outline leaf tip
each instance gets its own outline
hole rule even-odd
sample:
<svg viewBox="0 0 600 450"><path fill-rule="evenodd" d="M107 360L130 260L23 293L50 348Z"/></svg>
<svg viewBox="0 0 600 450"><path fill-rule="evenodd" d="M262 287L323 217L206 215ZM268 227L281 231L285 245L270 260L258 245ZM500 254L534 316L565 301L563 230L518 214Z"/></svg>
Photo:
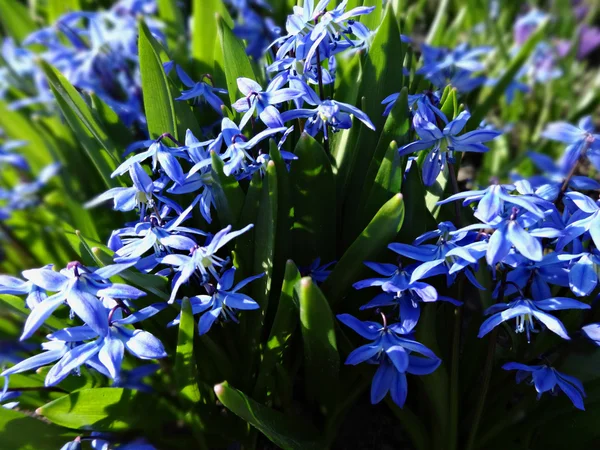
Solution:
<svg viewBox="0 0 600 450"><path fill-rule="evenodd" d="M214 386L214 391L217 396L218 397L222 396L225 392L225 387L224 383L221 383Z"/></svg>
<svg viewBox="0 0 600 450"><path fill-rule="evenodd" d="M312 278L310 277L303 277L300 281L300 282L302 288L307 288L311 286L312 284Z"/></svg>

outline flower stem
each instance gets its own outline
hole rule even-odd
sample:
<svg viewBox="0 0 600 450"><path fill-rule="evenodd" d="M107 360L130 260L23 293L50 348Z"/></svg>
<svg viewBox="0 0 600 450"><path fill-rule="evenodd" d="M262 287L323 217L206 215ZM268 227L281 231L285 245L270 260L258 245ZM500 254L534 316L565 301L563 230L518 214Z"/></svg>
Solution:
<svg viewBox="0 0 600 450"><path fill-rule="evenodd" d="M317 66L317 76L319 87L319 93L322 103L325 99L325 94L323 82L321 60L320 50L317 46L316 54ZM324 134L324 145L326 154L330 155L330 146L328 136L329 133L325 129ZM327 128L327 123L325 123L325 128Z"/></svg>
<svg viewBox="0 0 600 450"><path fill-rule="evenodd" d="M453 332L452 351L450 378L449 434L448 447L449 450L455 450L458 445L458 438L459 388L459 372L461 341L462 323L462 308L456 308L455 313ZM453 162L448 162L448 168L453 194L457 194L459 190L455 167ZM460 207L459 202L454 202L455 206L455 226L461 227ZM462 298L462 291L463 283L458 283L458 299Z"/></svg>
<svg viewBox="0 0 600 450"><path fill-rule="evenodd" d="M466 447L466 450L472 450L476 439L490 383L496 344L498 331L498 326L491 331L489 339L486 359L484 365L481 389L475 410L475 413L471 428ZM506 286L506 281L507 271L503 271L499 294L498 298L500 302L504 302L504 294Z"/></svg>

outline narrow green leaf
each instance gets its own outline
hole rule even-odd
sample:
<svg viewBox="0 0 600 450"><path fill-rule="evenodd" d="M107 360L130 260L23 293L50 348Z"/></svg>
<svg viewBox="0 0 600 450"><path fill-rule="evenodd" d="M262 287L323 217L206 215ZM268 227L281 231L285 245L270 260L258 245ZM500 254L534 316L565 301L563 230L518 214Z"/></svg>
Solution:
<svg viewBox="0 0 600 450"><path fill-rule="evenodd" d="M165 31L168 49L174 53L181 53L182 49L186 49L186 37L185 20L182 13L181 7L176 0L158 0L158 8L159 16L165 27Z"/></svg>
<svg viewBox="0 0 600 450"><path fill-rule="evenodd" d="M541 40L547 33L549 21L547 20L538 26L538 28L531 35L508 65L500 78L488 94L478 104L473 111L470 119L467 125L467 130L472 130L476 129L489 111L498 103L498 99L503 96L508 86L515 78L517 74Z"/></svg>
<svg viewBox="0 0 600 450"><path fill-rule="evenodd" d="M54 423L61 426L74 429L112 432L130 430L152 430L159 431L162 423L173 420L173 416L170 406L160 397L129 389L119 388L99 388L95 389L86 389L74 392L45 405L37 410L37 413ZM160 414L140 414L141 411L160 411Z"/></svg>
<svg viewBox="0 0 600 450"><path fill-rule="evenodd" d="M437 228L437 223L429 211L425 199L427 192L422 182L420 174L420 168L414 165L408 172L402 186L402 194L404 195L405 213L406 217L413 218L409 226L403 227L399 234L399 241L405 243L411 243L416 238L427 231ZM413 219L418 217L418 221Z"/></svg>
<svg viewBox="0 0 600 450"><path fill-rule="evenodd" d="M18 45L30 34L37 28L33 20L30 16L27 7L18 1L10 0L0 1L0 21L6 34L14 38Z"/></svg>
<svg viewBox="0 0 600 450"><path fill-rule="evenodd" d="M220 44L222 51L223 70L226 78L227 88L232 105L238 99L240 95L238 91L237 82L237 78L244 77L256 80L256 78L249 59L242 44L222 18L218 19L218 33Z"/></svg>
<svg viewBox="0 0 600 450"><path fill-rule="evenodd" d="M150 137L156 139L164 133L171 133L175 138L179 139L178 133L177 120L174 103L167 76L164 71L161 59L153 44L155 39L144 22L140 20L138 46L139 52L140 68L144 98L144 104Z"/></svg>
<svg viewBox="0 0 600 450"><path fill-rule="evenodd" d="M214 61L215 43L218 37L217 28L217 13L221 16L229 27L233 27L233 23L222 0L193 0L192 11L193 15L192 38L192 56L199 66L197 72L200 73L206 72L211 73L214 69Z"/></svg>
<svg viewBox="0 0 600 450"><path fill-rule="evenodd" d="M244 227L250 224L255 224L257 218L262 191L263 180L261 172L257 171L252 178L246 193L238 224L239 227ZM243 271L244 275L250 276L252 268L255 243L255 227L235 239L235 251L237 258L237 262L236 266Z"/></svg>
<svg viewBox="0 0 600 450"><path fill-rule="evenodd" d="M297 307L294 303L293 294L296 283L300 281L301 276L294 262L290 260L286 262L284 278L280 295L276 314L263 355L258 378L254 391L254 397L261 401L268 396L273 395L273 380L277 364L282 364L283 360L284 354L289 347L291 337L297 325L298 321Z"/></svg>
<svg viewBox="0 0 600 450"><path fill-rule="evenodd" d="M295 258L300 265L309 265L315 258L320 257L325 263L335 259L336 225L336 204L335 181L330 161L322 146L316 140L306 133L302 133L295 150L298 159L291 163L291 177L294 188L292 192L294 209L294 222L292 230L292 240Z"/></svg>
<svg viewBox="0 0 600 450"><path fill-rule="evenodd" d="M235 414L263 433L266 437L283 450L320 450L325 448L316 429L311 424L304 422L300 417L286 416L279 412L264 406L237 390L231 387L225 382L214 387L216 394L222 404Z"/></svg>
<svg viewBox="0 0 600 450"><path fill-rule="evenodd" d="M358 280L361 273L365 272L363 262L375 260L379 255L396 236L402 227L404 219L404 204L402 194L397 194L382 207L356 240L350 246L336 265L333 271L324 283L322 288L325 295L333 305L340 301L351 287L352 283Z"/></svg>
<svg viewBox="0 0 600 450"><path fill-rule="evenodd" d="M21 412L0 407L0 442L3 448L7 450L30 450L53 449L59 449L67 442L74 439L76 435L75 433L41 421Z"/></svg>
<svg viewBox="0 0 600 450"><path fill-rule="evenodd" d="M130 129L125 126L117 114L101 99L94 93L90 93L91 105L101 122L103 127L115 142L120 149L124 149L135 140Z"/></svg>
<svg viewBox="0 0 600 450"><path fill-rule="evenodd" d="M47 9L48 23L54 23L58 19L64 14L69 12L80 11L82 10L82 6L79 0L48 0Z"/></svg>
<svg viewBox="0 0 600 450"><path fill-rule="evenodd" d="M307 391L321 406L321 410L324 415L330 415L334 410L337 400L339 377L339 369L340 363L334 327L334 318L327 300L321 291L309 276L301 279L295 288L299 298L300 318L304 347L305 370Z"/></svg>
<svg viewBox="0 0 600 450"><path fill-rule="evenodd" d="M67 122L83 146L89 158L104 181L107 187L115 187L119 185L118 181L111 179L110 175L117 166L119 158L118 151L109 136L103 128L99 119L91 108L85 102L76 90L66 79L63 75L42 59L39 63L44 72L61 110Z"/></svg>
<svg viewBox="0 0 600 450"><path fill-rule="evenodd" d="M400 31L390 3L388 5L383 20L375 35L373 42L365 58L359 95L362 100L361 107L371 120L376 130L374 131L354 120L354 126L359 129L358 136L351 139L345 150L336 154L339 181L338 188L338 202L343 201L351 205L359 198L365 182L367 172L377 147L372 144L377 141L386 120L383 116L384 108L380 101L392 94L400 91L402 87L402 75L405 46L400 39Z"/></svg>
<svg viewBox="0 0 600 450"><path fill-rule="evenodd" d="M237 180L232 176L226 176L223 171L224 164L220 157L214 152L211 153L212 163L212 175L215 182L213 185L213 193L215 198L216 208L222 226L233 225L237 224L244 204L245 196Z"/></svg>
<svg viewBox="0 0 600 450"><path fill-rule="evenodd" d="M371 30L376 30L380 26L382 18L383 12L383 0L365 0L362 2L362 6L373 6L376 8L369 14L361 17L361 22ZM350 6L346 10L350 11Z"/></svg>
<svg viewBox="0 0 600 450"><path fill-rule="evenodd" d="M184 398L195 403L200 401L201 397L198 385L196 363L194 356L194 340L195 322L189 298L185 297L182 303L176 354L174 373L175 383L180 395Z"/></svg>
<svg viewBox="0 0 600 450"><path fill-rule="evenodd" d="M410 115L408 105L408 88L403 88L398 99L386 121L374 154L370 164L360 196L358 211L358 219L351 221L357 224L358 230L353 230L354 236L364 227L368 221L389 198L389 197L381 201L382 196L377 196L383 185L382 177L387 177L392 173L390 168L394 167L394 175L397 167L389 164L395 161L400 162L400 158L396 159L390 152L390 144L394 140L398 147L407 143L410 129ZM389 183L383 188L394 194L399 192L399 187L394 193L395 185ZM374 194L380 201L375 201Z"/></svg>

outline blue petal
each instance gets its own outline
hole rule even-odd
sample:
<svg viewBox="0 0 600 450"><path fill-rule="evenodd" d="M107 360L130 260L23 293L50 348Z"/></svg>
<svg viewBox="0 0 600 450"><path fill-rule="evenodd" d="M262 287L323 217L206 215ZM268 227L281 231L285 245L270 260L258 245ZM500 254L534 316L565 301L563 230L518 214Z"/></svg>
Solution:
<svg viewBox="0 0 600 450"><path fill-rule="evenodd" d="M67 346L62 349L51 350L33 356L18 363L10 368L3 371L0 376L6 376L31 370L48 365L60 359L67 352Z"/></svg>
<svg viewBox="0 0 600 450"><path fill-rule="evenodd" d="M395 375L395 370L391 364L384 360L380 365L377 370L372 381L371 390L371 404L377 404L382 400L390 389Z"/></svg>
<svg viewBox="0 0 600 450"><path fill-rule="evenodd" d="M430 374L436 370L441 364L441 360L437 359L425 358L413 355L409 355L409 365L406 371L407 372L414 375L426 375Z"/></svg>
<svg viewBox="0 0 600 450"><path fill-rule="evenodd" d="M96 341L94 341L74 348L64 355L57 364L50 369L45 379L45 385L47 387L56 385L69 375L71 371L82 365L100 351L100 347Z"/></svg>
<svg viewBox="0 0 600 450"><path fill-rule="evenodd" d="M198 325L198 331L199 335L203 335L207 333L218 318L221 312L222 308L217 308L203 314L200 319Z"/></svg>
<svg viewBox="0 0 600 450"><path fill-rule="evenodd" d="M118 379L124 354L124 344L120 339L112 337L109 333L104 339L100 350L98 353L98 359L105 367L113 380Z"/></svg>
<svg viewBox="0 0 600 450"><path fill-rule="evenodd" d="M73 311L89 326L101 336L105 336L108 332L108 314L107 310L99 299L89 293L82 288L80 280L76 280L67 291L66 300Z"/></svg>
<svg viewBox="0 0 600 450"><path fill-rule="evenodd" d="M50 269L37 269L27 270L22 272L23 277L30 281L37 286L49 291L56 292L65 288L69 280L66 276Z"/></svg>
<svg viewBox="0 0 600 450"><path fill-rule="evenodd" d="M532 313L535 318L541 322L551 331L566 340L570 340L567 331L561 321L549 314L539 311L533 310Z"/></svg>
<svg viewBox="0 0 600 450"><path fill-rule="evenodd" d="M124 343L127 350L134 356L140 359L148 360L149 359L158 359L166 357L167 355L163 345L160 340L150 333L142 330L136 329L133 333Z"/></svg>
<svg viewBox="0 0 600 450"><path fill-rule="evenodd" d="M379 337L382 326L375 322L364 322L359 320L353 316L349 314L337 314L337 319L363 337L370 340L374 340Z"/></svg>
<svg viewBox="0 0 600 450"><path fill-rule="evenodd" d="M375 344L369 344L357 348L349 354L344 364L351 365L355 365L361 363L370 359L374 356L380 351L381 347Z"/></svg>
<svg viewBox="0 0 600 450"><path fill-rule="evenodd" d="M36 306L31 312L27 318L23 328L23 332L19 340L24 340L32 336L35 332L47 319L65 300L65 294L61 292L48 298Z"/></svg>

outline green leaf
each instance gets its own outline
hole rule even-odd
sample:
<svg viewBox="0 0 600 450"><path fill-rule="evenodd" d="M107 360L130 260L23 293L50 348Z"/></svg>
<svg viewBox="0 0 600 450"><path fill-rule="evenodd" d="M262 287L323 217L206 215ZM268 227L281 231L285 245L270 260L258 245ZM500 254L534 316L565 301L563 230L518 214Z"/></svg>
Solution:
<svg viewBox="0 0 600 450"><path fill-rule="evenodd" d="M396 148L407 143L409 138L408 134L410 130L410 115L408 105L408 88L403 88L398 99L386 121L374 154L369 167L360 197L358 211L359 220L352 221L361 227L353 232L356 233L365 226L367 222L386 201L394 194L399 192L402 179L402 170L398 171L401 160L391 153L390 143L396 142Z"/></svg>
<svg viewBox="0 0 600 450"><path fill-rule="evenodd" d="M121 149L125 149L134 139L133 135L130 129L123 124L117 114L101 99L94 92L90 93L91 105L107 132L115 141L115 142Z"/></svg>
<svg viewBox="0 0 600 450"><path fill-rule="evenodd" d="M326 298L310 277L303 277L295 287L299 300L300 318L304 348L305 369L307 392L321 404L321 411L326 415L331 414L334 410L337 399L340 363L334 327L334 318Z"/></svg>
<svg viewBox="0 0 600 450"><path fill-rule="evenodd" d="M254 397L261 401L265 396L273 395L273 378L275 375L276 365L283 363L284 354L288 349L290 345L290 340L298 322L297 306L294 303L293 294L296 283L300 281L301 276L294 262L290 260L286 262L284 278L280 295L276 314L263 355L258 378L254 391ZM271 388L268 393L267 388Z"/></svg>
<svg viewBox="0 0 600 450"><path fill-rule="evenodd" d="M213 188L213 192L215 199L217 213L222 226L233 225L237 224L245 201L245 196L237 180L232 176L226 176L223 171L224 164L221 158L215 152L211 152L212 164L212 176L214 181Z"/></svg>
<svg viewBox="0 0 600 450"><path fill-rule="evenodd" d="M272 442L284 450L319 450L325 448L316 429L311 424L304 422L301 418L285 415L258 403L241 392L231 387L226 382L215 386L214 390L220 402L227 408L264 434Z"/></svg>
<svg viewBox="0 0 600 450"><path fill-rule="evenodd" d="M508 65L508 66L492 89L483 99L478 102L478 106L474 108L470 119L467 125L467 131L476 129L489 111L498 103L499 98L503 96L509 84L514 80L516 75L527 60L538 44L546 35L549 22L550 21L546 20L538 26L538 28L531 35Z"/></svg>
<svg viewBox="0 0 600 450"><path fill-rule="evenodd" d="M158 0L158 7L159 17L164 25L165 26L167 46L171 52L181 53L183 49L186 49L186 32L185 25L186 23L182 13L181 7L177 1L178 0Z"/></svg>
<svg viewBox="0 0 600 450"><path fill-rule="evenodd" d="M241 77L249 78L256 81L256 78L249 59L242 44L222 18L218 19L218 34L222 53L223 69L226 79L228 93L232 104L239 98L239 94L237 84L237 79Z"/></svg>
<svg viewBox="0 0 600 450"><path fill-rule="evenodd" d="M71 429L114 432L130 430L152 430L159 431L162 423L173 420L173 415L170 406L160 397L129 389L119 388L97 388L77 391L49 403L38 409L37 413L54 423ZM139 414L144 411L160 411L160 414Z"/></svg>
<svg viewBox="0 0 600 450"><path fill-rule="evenodd" d="M361 22L371 30L376 30L380 26L382 18L383 8L383 0L365 0L362 2L362 6L373 6L376 8L369 14L365 15L361 17ZM350 12L351 8L349 5L346 10Z"/></svg>
<svg viewBox="0 0 600 450"><path fill-rule="evenodd" d="M152 139L156 139L164 133L170 133L179 140L177 122L177 117L168 78L163 68L162 61L155 48L155 39L144 22L140 20L139 29L139 40L138 44L141 76L144 96L144 107L147 119L149 132Z"/></svg>
<svg viewBox="0 0 600 450"><path fill-rule="evenodd" d="M244 227L250 224L255 224L258 214L260 201L262 194L263 179L260 171L256 171L252 178L245 196L244 203L240 214L239 227ZM244 275L251 276L255 243L255 227L235 239L235 252L237 257L236 266L243 271Z"/></svg>
<svg viewBox="0 0 600 450"><path fill-rule="evenodd" d="M360 235L346 251L324 283L322 289L333 306L341 300L353 284L365 270L362 262L375 260L379 255L396 236L402 227L404 219L404 204L402 194L397 194L382 207Z"/></svg>
<svg viewBox="0 0 600 450"><path fill-rule="evenodd" d="M388 5L384 18L375 36L364 63L359 98L363 99L361 107L371 120L377 131L372 131L364 125L360 124L358 136L351 139L345 149L336 153L339 183L338 192L343 193L344 197L339 196L338 201L342 200L351 205L359 198L364 185L367 173L377 147L372 144L377 141L386 120L383 116L384 107L381 103L382 99L401 90L402 86L402 75L405 46L400 39L400 31L393 12L391 5ZM355 215L355 210L351 206L347 211L350 215ZM353 127L359 127L359 122L355 119ZM347 215L344 220L349 220Z"/></svg>
<svg viewBox="0 0 600 450"><path fill-rule="evenodd" d="M12 450L28 450L57 449L62 448L63 445L76 437L75 433L44 422L18 411L7 409L0 407L0 441L3 449Z"/></svg>
<svg viewBox="0 0 600 450"><path fill-rule="evenodd" d="M69 12L80 11L82 10L82 6L79 0L48 0L47 9L48 23L54 23L62 15Z"/></svg>
<svg viewBox="0 0 600 450"><path fill-rule="evenodd" d="M410 226L402 227L399 237L400 242L411 243L414 239L427 231L432 230L437 228L437 223L429 211L425 199L427 193L421 179L420 172L420 168L415 165L409 170L403 183L402 190L405 201L405 216L411 218L418 218L418 220L412 220Z"/></svg>
<svg viewBox="0 0 600 450"><path fill-rule="evenodd" d="M30 16L27 7L18 1L3 0L5 1L0 1L0 21L6 34L7 34L14 38L17 44L19 44L30 34L37 28L33 20Z"/></svg>
<svg viewBox="0 0 600 450"><path fill-rule="evenodd" d="M201 73L206 72L211 73L214 69L214 63L215 45L218 36L217 29L217 13L221 16L229 27L233 27L233 23L222 0L193 0L192 50L192 56L199 66L197 72Z"/></svg>
<svg viewBox="0 0 600 450"><path fill-rule="evenodd" d="M99 119L91 108L85 102L74 87L69 83L63 75L43 60L39 63L44 72L65 119L86 151L89 159L93 164L108 188L119 186L118 181L111 179L110 175L117 166L119 159L118 151L109 136L103 128Z"/></svg>
<svg viewBox="0 0 600 450"><path fill-rule="evenodd" d="M23 299L19 297L7 294L0 294L0 303L3 307L3 310L6 306L10 310L16 313L24 319L28 317L31 311L26 307ZM43 327L48 330L55 331L63 328L67 326L66 321L60 319L54 315L51 315L44 323Z"/></svg>
<svg viewBox="0 0 600 450"><path fill-rule="evenodd" d="M292 240L295 258L300 265L308 265L317 257L321 257L324 262L335 260L336 224L336 204L335 181L330 161L322 146L316 140L303 132L296 146L295 153L298 159L291 163L291 177L294 188L292 192L294 209L294 222L292 230Z"/></svg>
<svg viewBox="0 0 600 450"><path fill-rule="evenodd" d="M190 302L188 298L184 297L182 304L174 371L175 384L178 390L180 396L192 402L196 403L200 401L201 397L198 385L196 363L194 356L194 340L195 322Z"/></svg>

